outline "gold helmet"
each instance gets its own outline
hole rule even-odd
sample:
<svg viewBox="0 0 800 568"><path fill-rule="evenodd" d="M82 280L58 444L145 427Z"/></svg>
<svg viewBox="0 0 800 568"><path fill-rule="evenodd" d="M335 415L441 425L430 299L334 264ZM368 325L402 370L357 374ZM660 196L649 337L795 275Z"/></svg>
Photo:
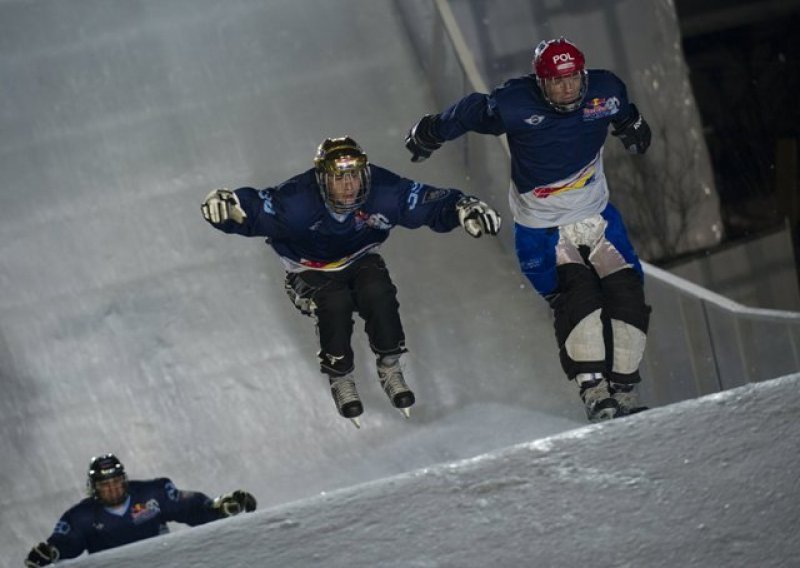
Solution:
<svg viewBox="0 0 800 568"><path fill-rule="evenodd" d="M326 138L318 147L314 160L316 176L322 197L328 206L333 212L342 214L351 212L356 210L364 204L370 191L371 179L369 164L367 156L355 140L348 136L337 138ZM343 196L339 191L333 192L333 183L339 181L344 182L347 186L358 190L356 194Z"/></svg>

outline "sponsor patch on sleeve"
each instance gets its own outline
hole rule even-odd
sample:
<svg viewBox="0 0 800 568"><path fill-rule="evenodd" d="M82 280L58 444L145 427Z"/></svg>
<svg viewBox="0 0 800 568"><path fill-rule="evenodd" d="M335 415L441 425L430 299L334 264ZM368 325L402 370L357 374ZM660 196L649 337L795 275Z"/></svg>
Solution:
<svg viewBox="0 0 800 568"><path fill-rule="evenodd" d="M71 530L71 526L68 522L61 520L55 525L53 532L56 534L65 535L69 534Z"/></svg>
<svg viewBox="0 0 800 568"><path fill-rule="evenodd" d="M267 190L259 190L258 193L259 197L263 200L263 208L264 212L271 215L275 215L275 213L272 200L274 199L271 192Z"/></svg>
<svg viewBox="0 0 800 568"><path fill-rule="evenodd" d="M427 203L440 200L449 195L451 189L437 189L429 189L424 195L422 203Z"/></svg>
<svg viewBox="0 0 800 568"><path fill-rule="evenodd" d="M170 500L174 501L178 501L180 498L180 491L176 487L173 482L169 481L165 483L164 489L167 495Z"/></svg>

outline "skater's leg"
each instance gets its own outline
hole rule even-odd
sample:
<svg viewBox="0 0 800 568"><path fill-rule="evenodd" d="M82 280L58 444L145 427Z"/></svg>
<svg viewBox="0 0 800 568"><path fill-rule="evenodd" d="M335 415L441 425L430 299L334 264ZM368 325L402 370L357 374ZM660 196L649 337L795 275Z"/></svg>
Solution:
<svg viewBox="0 0 800 568"><path fill-rule="evenodd" d="M349 289L346 283L338 280L328 279L326 285L315 295L317 324L320 347L318 355L322 372L334 377L352 373L354 369L354 357L351 345L351 340L353 329L353 320L352 316L355 306Z"/></svg>
<svg viewBox="0 0 800 568"><path fill-rule="evenodd" d="M602 233L602 218L598 223L590 224L586 227L569 227L562 232L559 228L543 229L533 229L517 225L515 235L520 266L535 288L550 304L554 312L554 324L562 368L569 379L575 379L590 420L609 418L616 414L616 403L612 398L602 374L606 371L606 349L601 318L602 300L597 276L591 268L585 264L584 258L574 240L591 236L592 231Z"/></svg>
<svg viewBox="0 0 800 568"><path fill-rule="evenodd" d="M641 381L639 370L645 347L651 308L645 303L642 268L638 258L628 238L623 222L616 210L610 204L602 214L607 223L602 240L593 249L589 258L601 278L601 287L603 299L603 317L609 322L612 347L609 354L609 368L607 374L614 397L621 409L621 414L627 414L641 410L633 387Z"/></svg>
<svg viewBox="0 0 800 568"><path fill-rule="evenodd" d="M305 271L305 272L287 275L286 287L290 297L297 308L316 319L316 329L320 345L318 355L321 371L328 376L332 395L340 415L353 420L358 427L357 417L363 413L363 407L355 386L353 375L354 362L350 341L353 328L352 314L354 305L347 281L339 275L334 275L319 271Z"/></svg>
<svg viewBox="0 0 800 568"><path fill-rule="evenodd" d="M392 282L384 261L380 256L373 253L358 263L353 281L353 290L358 311L365 322L365 331L368 336L372 350L376 353L378 373L381 385L394 406L404 410L415 403L414 395L405 382L400 363L400 356L405 350L405 338L399 314L399 304L396 297L398 291Z"/></svg>
<svg viewBox="0 0 800 568"><path fill-rule="evenodd" d="M644 354L650 309L645 303L642 279L631 269L624 269L601 280L604 300L604 311L610 322L613 348L611 358L611 364L608 378L614 397L624 414L634 413L642 409L635 392L635 385L641 381L639 367Z"/></svg>
<svg viewBox="0 0 800 568"><path fill-rule="evenodd" d="M399 313L399 303L397 299L397 289L391 279L384 260L378 254L371 254L358 261L353 273L352 286L357 311L365 323L364 329L369 339L371 349L378 355L399 355L405 351L405 337Z"/></svg>
<svg viewBox="0 0 800 568"><path fill-rule="evenodd" d="M586 265L571 263L558 266L560 292L549 299L554 311L556 334L559 345L562 366L570 379L575 379L589 420L598 421L616 417L619 409L618 403L614 399L603 374L607 367L603 323L601 317L601 301L600 288L595 274Z"/></svg>

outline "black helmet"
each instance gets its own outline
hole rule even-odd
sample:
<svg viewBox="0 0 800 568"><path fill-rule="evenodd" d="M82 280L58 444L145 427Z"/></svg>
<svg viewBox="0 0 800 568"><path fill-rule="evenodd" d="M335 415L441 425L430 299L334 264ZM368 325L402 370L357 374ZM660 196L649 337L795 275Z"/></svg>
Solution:
<svg viewBox="0 0 800 568"><path fill-rule="evenodd" d="M355 140L348 136L338 138L327 138L320 144L315 155L314 162L316 177L323 198L331 210L337 213L348 213L356 210L364 204L369 193L371 180L369 164L367 156ZM357 195L351 203L344 203L336 199L331 192L331 179L348 176L359 179L360 189Z"/></svg>
<svg viewBox="0 0 800 568"><path fill-rule="evenodd" d="M91 458L87 476L87 492L90 497L98 498L96 487L97 482L106 480L118 477L122 477L125 485L125 492L127 495L127 476L123 465L114 454L110 453Z"/></svg>

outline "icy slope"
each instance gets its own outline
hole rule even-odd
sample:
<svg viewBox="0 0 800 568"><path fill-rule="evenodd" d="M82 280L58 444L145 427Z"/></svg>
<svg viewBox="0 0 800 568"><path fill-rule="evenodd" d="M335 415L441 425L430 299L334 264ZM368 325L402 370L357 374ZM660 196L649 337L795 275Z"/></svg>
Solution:
<svg viewBox="0 0 800 568"><path fill-rule="evenodd" d="M121 568L154 565L165 567L194 566L501 567L524 566L667 567L800 566L798 478L800 426L800 374L657 409L626 419L578 429L452 463L438 465L103 553L75 564L84 567L113 565Z"/></svg>

